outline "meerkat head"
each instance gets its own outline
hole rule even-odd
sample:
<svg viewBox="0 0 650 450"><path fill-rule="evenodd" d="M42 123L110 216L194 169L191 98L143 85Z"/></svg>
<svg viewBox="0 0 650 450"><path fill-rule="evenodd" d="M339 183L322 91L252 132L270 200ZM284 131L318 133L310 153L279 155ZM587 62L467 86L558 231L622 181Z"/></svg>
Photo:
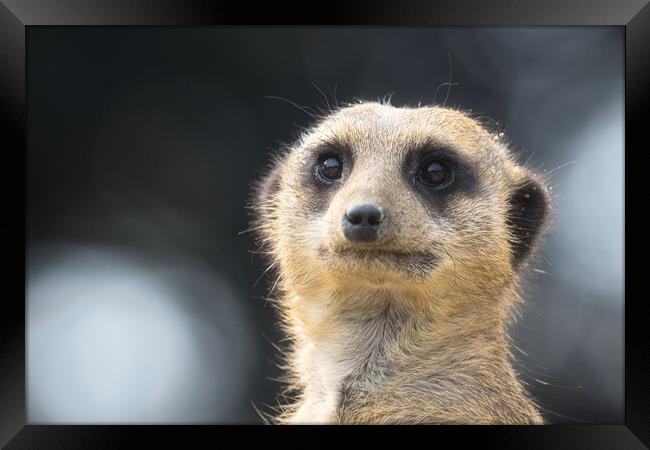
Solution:
<svg viewBox="0 0 650 450"><path fill-rule="evenodd" d="M403 291L416 290L436 296L493 296L512 285L518 271L530 256L544 227L549 209L547 189L540 177L515 162L503 141L462 112L435 106L411 108L375 103L360 103L335 111L304 133L298 142L277 158L256 191L256 221L284 282L299 291L314 292L325 290Z"/></svg>

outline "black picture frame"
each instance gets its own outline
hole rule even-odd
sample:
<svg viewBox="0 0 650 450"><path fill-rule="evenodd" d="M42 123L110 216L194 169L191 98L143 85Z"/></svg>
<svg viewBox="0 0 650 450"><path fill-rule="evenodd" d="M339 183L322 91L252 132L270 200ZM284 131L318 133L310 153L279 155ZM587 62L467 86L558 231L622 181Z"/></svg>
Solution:
<svg viewBox="0 0 650 450"><path fill-rule="evenodd" d="M641 218L642 208L628 208L628 196L643 193L644 187L632 188L633 180L643 180L640 171L643 165L630 163L645 152L643 112L648 109L648 92L650 85L650 7L647 0L562 0L420 1L398 2L350 1L301 7L272 3L255 5L242 2L145 0L2 0L0 8L0 145L7 160L2 181L6 204L2 232L5 263L4 279L5 291L0 317L0 441L7 448L111 448L138 447L137 440L154 446L197 447L188 441L205 442L211 447L225 441L224 433L236 433L238 439L250 437L249 429L275 437L296 431L293 427L159 426L37 426L26 424L25 372L25 283L21 283L19 259L26 263L26 251L17 249L18 236L25 235L25 202L26 183L20 196L19 182L10 175L25 171L27 109L26 104L26 55L29 28L46 25L119 25L172 26L256 24L435 26L559 26L616 25L625 27L625 130L626 236L644 223ZM388 427L371 429L380 440L392 433L418 433L429 439L452 439L457 445L469 440L502 448L646 448L650 443L650 358L643 305L645 296L635 294L641 264L628 264L641 246L625 246L625 419L623 424L563 425L520 427ZM338 442L351 427L331 427L326 429ZM309 433L325 430L321 427L304 427L299 431ZM352 427L364 431L367 427Z"/></svg>

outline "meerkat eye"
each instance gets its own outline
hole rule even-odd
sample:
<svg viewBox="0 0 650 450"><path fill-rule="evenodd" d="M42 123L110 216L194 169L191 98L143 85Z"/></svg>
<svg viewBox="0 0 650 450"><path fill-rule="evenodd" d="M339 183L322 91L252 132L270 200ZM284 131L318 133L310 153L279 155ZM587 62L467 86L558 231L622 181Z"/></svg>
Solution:
<svg viewBox="0 0 650 450"><path fill-rule="evenodd" d="M450 166L445 161L433 159L435 160L429 160L422 164L418 172L418 180L423 183L435 187L440 188L448 186L453 180L454 172Z"/></svg>
<svg viewBox="0 0 650 450"><path fill-rule="evenodd" d="M334 155L330 155L319 159L319 161L316 166L316 171L318 175L322 178L327 181L333 181L341 178L343 165L341 159Z"/></svg>

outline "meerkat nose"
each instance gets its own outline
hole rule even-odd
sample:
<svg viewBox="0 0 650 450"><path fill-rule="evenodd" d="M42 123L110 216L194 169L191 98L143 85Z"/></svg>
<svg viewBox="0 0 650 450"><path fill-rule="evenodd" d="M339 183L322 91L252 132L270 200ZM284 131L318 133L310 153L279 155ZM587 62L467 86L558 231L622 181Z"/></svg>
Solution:
<svg viewBox="0 0 650 450"><path fill-rule="evenodd" d="M351 241L361 241L370 242L378 240L382 232L385 228L387 222L383 208L378 205L367 203L361 204L353 204L348 207L342 221L342 226L345 237Z"/></svg>

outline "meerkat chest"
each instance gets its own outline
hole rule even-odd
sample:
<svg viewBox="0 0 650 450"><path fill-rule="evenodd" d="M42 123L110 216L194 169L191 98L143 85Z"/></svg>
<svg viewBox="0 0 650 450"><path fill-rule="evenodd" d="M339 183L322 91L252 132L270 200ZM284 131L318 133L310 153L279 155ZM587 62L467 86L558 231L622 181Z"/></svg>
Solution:
<svg viewBox="0 0 650 450"><path fill-rule="evenodd" d="M332 421L336 414L341 402L341 387L344 381L355 369L354 361L346 354L334 352L331 348L324 349L309 343L303 350L302 358L304 362L302 371L302 380L305 387L302 402L292 419L293 423L326 423Z"/></svg>
<svg viewBox="0 0 650 450"><path fill-rule="evenodd" d="M301 358L301 370L304 387L303 401L293 418L294 423L325 423L334 421L342 405L344 386L350 386L351 379L362 384L367 379L372 379L372 384L378 389L391 371L392 364L386 353L384 335L368 336L364 333L350 334L342 333L335 338L309 343L303 348Z"/></svg>

